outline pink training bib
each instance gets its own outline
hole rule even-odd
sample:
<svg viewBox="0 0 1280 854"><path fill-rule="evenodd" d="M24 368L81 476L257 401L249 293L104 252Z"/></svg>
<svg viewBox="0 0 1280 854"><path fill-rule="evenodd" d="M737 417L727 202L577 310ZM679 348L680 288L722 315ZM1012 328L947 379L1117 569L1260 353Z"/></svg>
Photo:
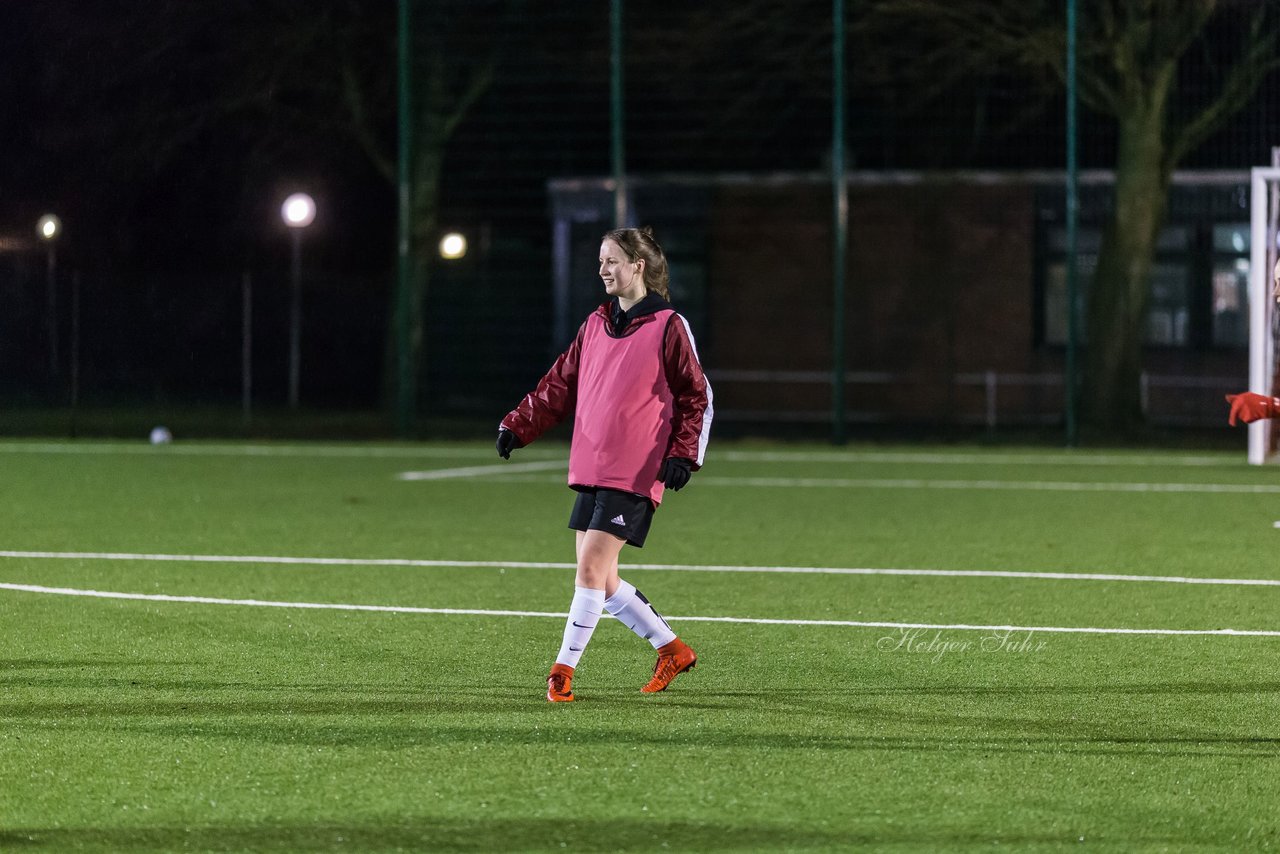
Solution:
<svg viewBox="0 0 1280 854"><path fill-rule="evenodd" d="M673 310L667 309L645 317L626 337L612 338L607 331L607 320L597 312L589 320L584 334L579 367L576 410L569 465L569 485L611 488L641 494L659 505L665 487L656 478L670 439L674 397L667 383L662 355L664 333Z"/></svg>

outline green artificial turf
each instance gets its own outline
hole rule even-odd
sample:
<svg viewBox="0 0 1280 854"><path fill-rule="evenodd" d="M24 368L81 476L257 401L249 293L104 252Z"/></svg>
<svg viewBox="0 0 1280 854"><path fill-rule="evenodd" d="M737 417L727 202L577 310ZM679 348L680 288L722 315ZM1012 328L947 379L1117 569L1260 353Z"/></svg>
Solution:
<svg viewBox="0 0 1280 854"><path fill-rule="evenodd" d="M0 444L5 496L0 512L0 634L0 850L224 851L567 850L969 850L1252 850L1280 846L1277 637L1106 633L1102 629L1279 631L1280 586L914 574L761 572L780 567L1087 574L1247 580L1276 580L1280 477L1233 454L718 444L687 490L671 495L657 514L648 547L623 553L623 571L699 652L700 665L659 696L638 693L654 663L649 645L604 619L574 679L578 702L551 706L542 696L564 618L572 592L572 569L513 565L572 561L562 445L534 445L502 464L487 445L268 445L21 442ZM470 614L339 610L300 604L509 612ZM88 591L211 601L100 598ZM458 470L443 479L405 480L402 473Z"/></svg>

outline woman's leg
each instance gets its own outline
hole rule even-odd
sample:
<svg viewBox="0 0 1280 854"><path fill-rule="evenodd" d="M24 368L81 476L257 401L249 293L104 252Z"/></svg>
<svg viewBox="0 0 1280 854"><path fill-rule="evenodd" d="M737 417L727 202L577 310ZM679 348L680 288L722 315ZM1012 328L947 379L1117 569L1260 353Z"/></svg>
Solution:
<svg viewBox="0 0 1280 854"><path fill-rule="evenodd" d="M619 577L618 559L624 540L606 532L591 530L576 532L577 568L575 583L578 589L604 590L606 598L604 608L658 650L677 638L676 634L643 594L630 584Z"/></svg>
<svg viewBox="0 0 1280 854"><path fill-rule="evenodd" d="M626 580L618 579L613 590L609 594L604 604L606 610L640 637L650 642L654 649L658 650L675 640L677 636L666 621L643 594Z"/></svg>
<svg viewBox="0 0 1280 854"><path fill-rule="evenodd" d="M599 621L608 592L618 587L617 559L621 548L625 541L610 534L596 530L577 531L577 569L575 579L575 590L556 663L572 669L576 667Z"/></svg>
<svg viewBox="0 0 1280 854"><path fill-rule="evenodd" d="M585 585L597 590L604 588L607 597L603 603L605 609L640 637L648 641L659 654L653 677L641 690L647 693L662 691L679 675L693 668L697 661L696 652L682 641L644 595L631 584L619 578L617 561L623 542L609 534L593 530L586 533L579 531L577 539L578 571L576 582L581 590ZM594 539L593 535L614 540L616 545Z"/></svg>
<svg viewBox="0 0 1280 854"><path fill-rule="evenodd" d="M603 590L606 596L611 596L617 589L619 582L618 559L625 540L609 533L597 530L576 531L577 569L575 579L575 587Z"/></svg>

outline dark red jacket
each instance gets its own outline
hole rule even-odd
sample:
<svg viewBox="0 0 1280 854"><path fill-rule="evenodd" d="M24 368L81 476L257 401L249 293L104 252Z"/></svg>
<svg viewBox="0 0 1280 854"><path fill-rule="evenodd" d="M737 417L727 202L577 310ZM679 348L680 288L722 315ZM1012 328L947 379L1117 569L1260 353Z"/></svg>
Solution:
<svg viewBox="0 0 1280 854"><path fill-rule="evenodd" d="M711 388L702 369L687 322L656 294L649 295L624 315L614 300L600 306L581 326L573 342L531 392L500 423L527 445L572 413L579 416L574 433L575 453L571 452L571 485L630 489L660 502L662 488L650 489L657 475L657 466L664 457L680 457L691 460L696 471L703 461L713 413ZM652 372L666 381L647 388L596 386L593 392L599 400L578 400L584 365L597 367L624 352L627 359L648 358L647 347L637 350L632 340L655 341L652 357L660 360ZM610 414L599 409L657 396L661 411L669 414L669 423L651 424L655 408L649 405L647 418L610 419ZM607 454L610 461L599 461L605 471L601 475L580 461L584 449L598 457L608 451L594 446L602 429L610 445L651 451L643 461L629 455ZM578 456L577 470L592 470L591 480L608 482L574 483L573 457ZM648 324L662 323L661 337Z"/></svg>

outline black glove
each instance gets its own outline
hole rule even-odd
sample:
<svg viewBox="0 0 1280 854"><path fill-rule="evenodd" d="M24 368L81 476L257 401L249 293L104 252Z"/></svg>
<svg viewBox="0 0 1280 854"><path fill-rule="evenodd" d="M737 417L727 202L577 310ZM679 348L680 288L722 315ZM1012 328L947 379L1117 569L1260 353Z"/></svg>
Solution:
<svg viewBox="0 0 1280 854"><path fill-rule="evenodd" d="M524 444L514 432L505 428L500 428L496 444L497 452L502 459L510 459L511 452L516 449L522 448Z"/></svg>
<svg viewBox="0 0 1280 854"><path fill-rule="evenodd" d="M669 457L664 460L660 469L657 479L663 482L666 488L678 491L688 483L692 472L692 461L684 458Z"/></svg>

